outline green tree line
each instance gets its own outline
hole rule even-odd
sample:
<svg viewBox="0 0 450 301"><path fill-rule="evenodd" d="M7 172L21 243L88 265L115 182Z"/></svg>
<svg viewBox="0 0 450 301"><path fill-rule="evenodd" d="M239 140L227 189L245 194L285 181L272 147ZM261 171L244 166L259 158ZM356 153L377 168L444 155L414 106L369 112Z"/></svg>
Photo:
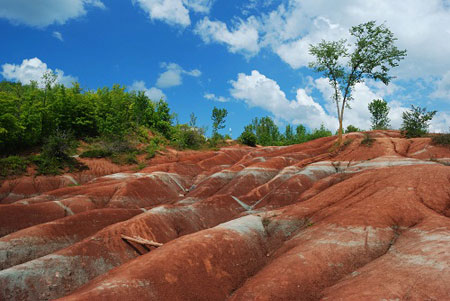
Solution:
<svg viewBox="0 0 450 301"><path fill-rule="evenodd" d="M70 89L60 84L47 84L41 89L35 81L28 85L4 81L0 83L0 153L5 154L42 145L46 139L57 131L70 132L76 139L84 139L88 137L107 136L123 137L140 128L145 127L160 133L169 139L173 136L172 115L168 106L164 100L152 101L142 92L128 92L123 86L115 85L111 88L104 88L93 91L83 91L76 82Z"/></svg>

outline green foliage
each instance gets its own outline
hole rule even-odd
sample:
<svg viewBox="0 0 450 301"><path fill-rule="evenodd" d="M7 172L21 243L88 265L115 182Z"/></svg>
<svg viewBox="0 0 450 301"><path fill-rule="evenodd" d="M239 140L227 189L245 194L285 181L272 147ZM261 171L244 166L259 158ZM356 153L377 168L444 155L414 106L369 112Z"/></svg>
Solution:
<svg viewBox="0 0 450 301"><path fill-rule="evenodd" d="M308 134L307 137L307 141L314 140L320 138L332 136L332 132L330 130L326 129L324 125L322 124L319 129L314 129L311 134Z"/></svg>
<svg viewBox="0 0 450 301"><path fill-rule="evenodd" d="M244 131L240 136L238 139L241 143L252 147L256 146L257 137L256 136L253 132L249 131Z"/></svg>
<svg viewBox="0 0 450 301"><path fill-rule="evenodd" d="M270 117L266 116L261 118L254 118L251 123L244 128L244 132L249 132L253 133L256 137L256 143L260 145L266 146L271 145L277 145L281 144L282 137L279 131L278 127Z"/></svg>
<svg viewBox="0 0 450 301"><path fill-rule="evenodd" d="M110 157L112 154L112 152L105 150L107 149L99 148L92 148L81 153L80 156L80 157L85 158L103 158Z"/></svg>
<svg viewBox="0 0 450 301"><path fill-rule="evenodd" d="M209 146L210 147L214 149L215 149L223 145L224 145L224 136L218 133L213 133L213 136L207 141Z"/></svg>
<svg viewBox="0 0 450 301"><path fill-rule="evenodd" d="M199 149L206 141L204 134L204 130L202 128L192 127L185 124L181 124L174 127L174 131L172 144L179 149Z"/></svg>
<svg viewBox="0 0 450 301"><path fill-rule="evenodd" d="M359 132L362 130L352 125L348 125L345 131L345 133L358 132Z"/></svg>
<svg viewBox="0 0 450 301"><path fill-rule="evenodd" d="M82 170L87 168L86 166L70 155L74 154L77 144L72 135L65 131L57 130L54 134L48 137L43 145L41 154L32 158L37 167L38 174L59 174L66 170L73 171Z"/></svg>
<svg viewBox="0 0 450 301"><path fill-rule="evenodd" d="M295 130L295 135L291 125L286 126L284 135L280 133L278 127L270 117L267 116L259 119L255 117L250 124L245 127L243 132L240 136L239 139L241 143L252 146L257 144L265 146L274 145L288 145L306 142L312 140L323 137L327 137L332 135L331 131L325 128L323 123L319 129L314 129L311 133L307 133L306 128L302 125L298 125ZM254 138L257 140L253 143Z"/></svg>
<svg viewBox="0 0 450 301"><path fill-rule="evenodd" d="M404 135L409 138L425 136L428 132L429 123L437 112L438 111L433 111L427 112L426 108L416 107L412 105L410 110L403 112L402 117L402 121L403 119L401 130Z"/></svg>
<svg viewBox="0 0 450 301"><path fill-rule="evenodd" d="M190 114L190 118L189 125L190 127L194 127L194 128L196 127L197 119L197 118L193 112Z"/></svg>
<svg viewBox="0 0 450 301"><path fill-rule="evenodd" d="M447 134L439 134L432 137L432 144L437 145L450 146L450 133L445 133Z"/></svg>
<svg viewBox="0 0 450 301"><path fill-rule="evenodd" d="M355 39L355 45L350 49L346 44L347 40L333 41L326 41L322 40L318 45L310 45L309 53L315 57L315 61L308 65L316 71L324 74L329 80L334 92L332 97L336 105L339 124L339 142L342 143L342 127L344 112L344 108L350 108L349 101L353 100L352 92L356 84L362 82L366 79L380 80L387 85L393 77L388 74L391 68L398 66L398 62L406 56L406 50L400 50L393 44L397 40L393 34L384 24L377 26L374 20L351 28L350 33ZM347 61L347 64L343 64L342 61Z"/></svg>
<svg viewBox="0 0 450 301"><path fill-rule="evenodd" d="M49 73L44 76L44 88L39 88L36 83L25 85L9 82L0 82L0 154L4 155L34 146L41 146L48 137L57 130L71 132L76 139L86 139L90 137L116 137L113 139L122 139L137 132L143 132L144 128L160 133L170 140L173 130L172 121L173 117L167 104L163 99L153 103L143 92L127 92L123 86L115 85L111 88L105 88L94 91L83 91L78 84L74 83L72 88L67 88L55 82L52 75Z"/></svg>
<svg viewBox="0 0 450 301"><path fill-rule="evenodd" d="M297 140L292 127L289 123L285 128L285 132L282 138L283 142L284 145L288 145L295 144Z"/></svg>
<svg viewBox="0 0 450 301"><path fill-rule="evenodd" d="M308 141L308 137L307 135L306 128L302 125L301 124L296 127L296 131L295 142L298 143L302 143Z"/></svg>
<svg viewBox="0 0 450 301"><path fill-rule="evenodd" d="M147 152L146 159L150 159L154 157L156 157L155 156L157 152L160 148L160 146L152 140L146 148L146 154Z"/></svg>
<svg viewBox="0 0 450 301"><path fill-rule="evenodd" d="M22 157L18 156L8 156L10 157L2 158L0 160L0 178L3 178L9 176L16 176L21 175L25 173L29 164L31 163L29 158Z"/></svg>
<svg viewBox="0 0 450 301"><path fill-rule="evenodd" d="M385 101L381 99L374 99L368 106L368 108L372 116L371 119L372 125L372 129L375 130L379 130L388 129L390 126L390 120L388 116L390 109L386 101Z"/></svg>
<svg viewBox="0 0 450 301"><path fill-rule="evenodd" d="M215 107L213 109L211 118L213 122L213 136L218 133L218 130L223 129L225 126L225 119L228 113L226 109L219 109Z"/></svg>
<svg viewBox="0 0 450 301"><path fill-rule="evenodd" d="M361 141L361 145L369 147L374 143L375 139L371 137L368 133L365 133L364 136L365 136L363 140Z"/></svg>
<svg viewBox="0 0 450 301"><path fill-rule="evenodd" d="M71 134L65 131L57 130L55 133L47 138L45 143L42 148L42 152L41 155L48 158L53 158L59 161L63 161L68 160L75 150L77 146L77 142L73 138Z"/></svg>

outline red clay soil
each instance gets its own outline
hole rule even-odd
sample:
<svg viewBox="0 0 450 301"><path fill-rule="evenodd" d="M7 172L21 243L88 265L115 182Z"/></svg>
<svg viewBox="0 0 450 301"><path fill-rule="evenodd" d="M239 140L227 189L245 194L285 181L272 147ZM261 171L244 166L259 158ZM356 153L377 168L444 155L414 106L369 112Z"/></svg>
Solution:
<svg viewBox="0 0 450 301"><path fill-rule="evenodd" d="M360 145L365 136L358 132L346 135L345 147L336 148L335 137L324 138L302 144L285 147L225 147L218 151L196 152L175 152L152 159L147 167L138 172L108 166L102 169L100 163L90 162L96 172L35 179L25 177L3 183L0 204L0 266L0 300L46 300L60 298L67 300L397 300L450 300L450 149L431 145L429 138L403 139L397 131L368 132L375 140L372 146ZM68 185L65 180L76 181L77 185Z"/></svg>

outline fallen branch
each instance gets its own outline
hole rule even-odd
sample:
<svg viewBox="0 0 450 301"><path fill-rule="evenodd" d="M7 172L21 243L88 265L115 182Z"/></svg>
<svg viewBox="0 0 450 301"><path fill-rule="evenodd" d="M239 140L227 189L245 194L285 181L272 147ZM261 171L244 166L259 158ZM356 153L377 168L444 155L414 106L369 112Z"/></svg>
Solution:
<svg viewBox="0 0 450 301"><path fill-rule="evenodd" d="M121 235L121 238L128 241L137 243L143 245L148 245L156 247L160 247L163 246L163 243L156 242L151 240L149 240L139 237L130 237L125 235Z"/></svg>

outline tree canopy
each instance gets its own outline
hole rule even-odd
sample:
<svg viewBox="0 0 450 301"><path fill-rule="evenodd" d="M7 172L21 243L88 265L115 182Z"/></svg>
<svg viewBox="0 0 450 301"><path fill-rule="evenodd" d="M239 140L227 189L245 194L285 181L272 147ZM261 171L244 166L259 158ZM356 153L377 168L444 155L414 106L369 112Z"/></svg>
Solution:
<svg viewBox="0 0 450 301"><path fill-rule="evenodd" d="M390 120L388 116L390 109L386 101L381 99L374 99L370 104L369 102L368 109L372 116L371 117L372 128L373 130L377 130L388 129L390 126Z"/></svg>
<svg viewBox="0 0 450 301"><path fill-rule="evenodd" d="M317 45L310 45L309 53L315 57L315 61L309 64L310 67L326 76L333 89L333 100L336 106L339 123L339 143L342 144L342 135L343 131L342 126L345 108L350 108L349 102L353 99L353 90L356 84L362 82L366 79L380 80L387 86L394 76L389 75L390 68L398 66L399 61L406 57L406 50L399 50L394 44L397 39L391 31L383 24L377 25L375 20L352 27L350 33L354 40L353 48L348 45L346 40L332 41L323 40Z"/></svg>

